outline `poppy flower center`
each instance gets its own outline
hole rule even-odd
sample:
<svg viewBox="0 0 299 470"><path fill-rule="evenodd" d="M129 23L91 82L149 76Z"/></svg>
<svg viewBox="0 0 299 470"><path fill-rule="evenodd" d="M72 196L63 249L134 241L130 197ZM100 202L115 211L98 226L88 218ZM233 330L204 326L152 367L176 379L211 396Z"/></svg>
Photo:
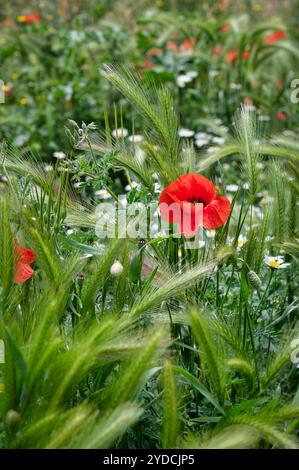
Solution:
<svg viewBox="0 0 299 470"><path fill-rule="evenodd" d="M204 207L206 205L204 201L202 199L196 198L190 197L192 198L189 198L188 202L195 204L203 204Z"/></svg>

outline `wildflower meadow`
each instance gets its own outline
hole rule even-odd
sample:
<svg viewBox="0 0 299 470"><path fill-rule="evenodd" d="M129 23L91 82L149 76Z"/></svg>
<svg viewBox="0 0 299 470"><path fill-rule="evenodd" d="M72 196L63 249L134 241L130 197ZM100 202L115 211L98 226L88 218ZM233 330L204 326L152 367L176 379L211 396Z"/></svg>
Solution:
<svg viewBox="0 0 299 470"><path fill-rule="evenodd" d="M137 460L122 460L121 451L130 459L137 450L147 451L147 464L178 466L197 465L205 450L250 449L256 456L299 448L298 200L299 186L299 32L299 1L259 1L131 0L56 0L6 1L0 12L0 460L9 450L106 449L102 464L135 466Z"/></svg>

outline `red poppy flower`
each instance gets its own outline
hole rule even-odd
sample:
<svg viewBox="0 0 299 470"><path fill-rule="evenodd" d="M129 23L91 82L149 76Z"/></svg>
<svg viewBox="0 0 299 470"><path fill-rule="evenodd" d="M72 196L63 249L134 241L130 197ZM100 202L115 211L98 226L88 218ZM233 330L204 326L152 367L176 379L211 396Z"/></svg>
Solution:
<svg viewBox="0 0 299 470"><path fill-rule="evenodd" d="M278 121L285 121L286 119L286 114L282 112L278 112L276 116Z"/></svg>
<svg viewBox="0 0 299 470"><path fill-rule="evenodd" d="M148 52L148 56L150 57L154 57L158 56L161 52L161 50L156 48L151 48Z"/></svg>
<svg viewBox="0 0 299 470"><path fill-rule="evenodd" d="M17 28L13 19L14 18L6 18L3 22L2 24L5 26L7 26L11 27L15 29L17 29Z"/></svg>
<svg viewBox="0 0 299 470"><path fill-rule="evenodd" d="M245 59L249 58L250 54L250 51L246 50L243 52L242 58L243 56L243 59Z"/></svg>
<svg viewBox="0 0 299 470"><path fill-rule="evenodd" d="M200 225L207 229L215 229L223 225L227 220L231 211L231 205L228 199L222 196L216 196L216 191L212 182L201 174L184 174L164 189L160 195L159 206L161 215L167 222L180 224L180 232L187 236L191 236L195 234Z"/></svg>
<svg viewBox="0 0 299 470"><path fill-rule="evenodd" d="M236 49L232 49L227 53L226 57L228 62L231 64L237 59L238 55L238 53Z"/></svg>
<svg viewBox="0 0 299 470"><path fill-rule="evenodd" d="M230 23L226 23L224 24L223 24L220 30L222 32L226 32L230 30L231 29L231 25Z"/></svg>
<svg viewBox="0 0 299 470"><path fill-rule="evenodd" d="M280 30L281 31L277 31L269 35L265 38L265 44L268 45L272 44L276 42L284 39L286 35L285 32Z"/></svg>
<svg viewBox="0 0 299 470"><path fill-rule="evenodd" d="M143 66L144 68L149 70L153 68L153 64L150 59L149 57L145 57L144 60L144 66Z"/></svg>
<svg viewBox="0 0 299 470"><path fill-rule="evenodd" d="M192 38L184 40L182 44L180 46L180 50L183 51L191 51L195 45L196 44L196 40L193 36Z"/></svg>
<svg viewBox="0 0 299 470"><path fill-rule="evenodd" d="M172 41L169 41L167 44L167 49L173 52L177 52L178 51L178 47L176 43Z"/></svg>
<svg viewBox="0 0 299 470"><path fill-rule="evenodd" d="M29 265L34 262L35 258L35 253L31 250L23 247L18 244L16 239L14 239L14 252L15 264L14 283L23 283L33 276L34 270Z"/></svg>
<svg viewBox="0 0 299 470"><path fill-rule="evenodd" d="M217 56L221 54L223 51L223 46L219 45L215 46L212 50L212 54Z"/></svg>
<svg viewBox="0 0 299 470"><path fill-rule="evenodd" d="M26 15L19 16L18 18L18 22L22 23L31 24L39 24L41 20L41 17L38 13L34 12L33 12Z"/></svg>

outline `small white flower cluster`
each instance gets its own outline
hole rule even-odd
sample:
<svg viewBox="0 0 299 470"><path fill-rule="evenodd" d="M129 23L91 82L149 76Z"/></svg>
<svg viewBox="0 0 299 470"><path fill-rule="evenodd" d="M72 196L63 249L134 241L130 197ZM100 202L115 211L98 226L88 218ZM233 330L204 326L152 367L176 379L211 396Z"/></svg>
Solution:
<svg viewBox="0 0 299 470"><path fill-rule="evenodd" d="M53 153L53 157L57 159L58 160L62 160L66 158L66 154L64 152L60 151L56 151Z"/></svg>
<svg viewBox="0 0 299 470"><path fill-rule="evenodd" d="M133 144L137 144L142 142L144 140L144 136L140 134L135 134L129 135L129 133L128 129L124 128L116 128L118 129L114 129L111 133L112 137L116 138L117 139L128 138L129 142L132 142Z"/></svg>
<svg viewBox="0 0 299 470"><path fill-rule="evenodd" d="M179 88L183 88L194 79L198 76L198 72L196 71L189 71L184 74L181 74L176 77L176 83Z"/></svg>
<svg viewBox="0 0 299 470"><path fill-rule="evenodd" d="M192 130L185 128L180 128L178 132L179 137L184 138L190 138L194 136L195 132Z"/></svg>

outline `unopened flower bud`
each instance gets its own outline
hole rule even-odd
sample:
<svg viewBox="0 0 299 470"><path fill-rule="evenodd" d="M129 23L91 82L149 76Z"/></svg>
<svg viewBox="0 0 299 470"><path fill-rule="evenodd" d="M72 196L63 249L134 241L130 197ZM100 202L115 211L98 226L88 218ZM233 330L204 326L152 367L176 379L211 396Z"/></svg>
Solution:
<svg viewBox="0 0 299 470"><path fill-rule="evenodd" d="M248 283L250 286L251 287L257 290L258 290L261 288L262 284L262 282L258 275L252 270L251 270L247 273L247 277Z"/></svg>
<svg viewBox="0 0 299 470"><path fill-rule="evenodd" d="M123 271L123 266L119 261L115 261L111 267L110 270L111 275L116 277L121 275Z"/></svg>
<svg viewBox="0 0 299 470"><path fill-rule="evenodd" d="M7 412L5 421L8 429L11 430L15 429L19 423L21 417L19 413L16 411L12 409Z"/></svg>

